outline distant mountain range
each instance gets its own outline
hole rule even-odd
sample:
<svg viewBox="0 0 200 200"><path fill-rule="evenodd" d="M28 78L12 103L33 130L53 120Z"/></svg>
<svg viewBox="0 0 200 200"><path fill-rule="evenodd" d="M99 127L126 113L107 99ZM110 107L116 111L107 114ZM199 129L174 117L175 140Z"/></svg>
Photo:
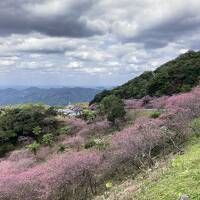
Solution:
<svg viewBox="0 0 200 200"><path fill-rule="evenodd" d="M29 87L31 88L21 89L15 89L11 88L5 89L0 89L0 105L11 105L29 103L43 103L49 105L68 105L69 103L88 102L98 93L102 91L98 87L97 89L93 88L83 88L79 87L69 88L68 87L58 88L43 89L35 87Z"/></svg>
<svg viewBox="0 0 200 200"><path fill-rule="evenodd" d="M105 90L100 93L98 93L95 97L90 103L99 103L105 97L111 95L115 95L123 99L127 99L132 98L138 99L143 97L147 95L154 96L171 95L177 93L190 91L194 87L200 84L200 51L196 52L192 51L188 51L188 52L177 57L177 58L166 63L161 66L154 71L147 71L135 78L122 85L111 90Z"/></svg>

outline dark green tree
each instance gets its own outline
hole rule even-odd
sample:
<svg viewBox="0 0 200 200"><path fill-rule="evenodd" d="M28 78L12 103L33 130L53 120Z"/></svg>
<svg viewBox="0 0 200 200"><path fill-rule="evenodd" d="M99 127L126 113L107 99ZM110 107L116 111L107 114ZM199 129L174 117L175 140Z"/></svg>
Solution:
<svg viewBox="0 0 200 200"><path fill-rule="evenodd" d="M106 97L102 100L101 107L103 110L103 111L107 117L108 121L109 121L114 125L116 125L116 120L119 119L123 119L126 113L124 108L124 104L122 100L119 98L113 95L109 95L111 96Z"/></svg>

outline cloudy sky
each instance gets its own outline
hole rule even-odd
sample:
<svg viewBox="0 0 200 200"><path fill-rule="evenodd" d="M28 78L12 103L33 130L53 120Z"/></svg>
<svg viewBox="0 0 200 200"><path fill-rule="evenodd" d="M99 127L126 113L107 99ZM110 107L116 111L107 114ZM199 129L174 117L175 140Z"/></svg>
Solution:
<svg viewBox="0 0 200 200"><path fill-rule="evenodd" d="M0 2L0 86L9 86L22 85L29 86L44 85L57 86L61 85L70 86L115 86L125 82L147 70L152 70L168 60L173 58L189 49L199 50L200 46L200 0L89 0L6 0Z"/></svg>

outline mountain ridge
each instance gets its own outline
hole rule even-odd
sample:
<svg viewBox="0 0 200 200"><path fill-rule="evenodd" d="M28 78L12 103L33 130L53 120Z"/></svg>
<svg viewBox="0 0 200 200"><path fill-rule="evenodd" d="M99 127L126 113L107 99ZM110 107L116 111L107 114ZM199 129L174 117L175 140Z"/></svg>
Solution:
<svg viewBox="0 0 200 200"><path fill-rule="evenodd" d="M42 103L53 106L60 105L66 105L70 103L75 103L89 101L99 92L101 91L100 89L90 88L75 87L73 88L69 87L55 88L49 88L49 89L34 87L28 87L30 88L20 89L21 90L17 89L10 88L4 89L0 89L0 106L11 105L29 103Z"/></svg>

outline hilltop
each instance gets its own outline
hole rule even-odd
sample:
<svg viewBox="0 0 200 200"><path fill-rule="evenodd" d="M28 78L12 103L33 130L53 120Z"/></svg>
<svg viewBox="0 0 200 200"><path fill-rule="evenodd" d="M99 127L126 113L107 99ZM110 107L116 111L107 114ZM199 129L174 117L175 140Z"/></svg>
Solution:
<svg viewBox="0 0 200 200"><path fill-rule="evenodd" d="M95 97L91 102L91 104L100 102L105 96L111 95L115 95L123 99L127 99L131 98L138 99L148 95L151 96L155 96L170 95L181 92L185 92L189 91L199 83L200 77L200 52L188 51L188 52L179 56L175 59L164 64L158 68L154 71L147 71L135 78L122 85L111 90L105 90L95 96Z"/></svg>

